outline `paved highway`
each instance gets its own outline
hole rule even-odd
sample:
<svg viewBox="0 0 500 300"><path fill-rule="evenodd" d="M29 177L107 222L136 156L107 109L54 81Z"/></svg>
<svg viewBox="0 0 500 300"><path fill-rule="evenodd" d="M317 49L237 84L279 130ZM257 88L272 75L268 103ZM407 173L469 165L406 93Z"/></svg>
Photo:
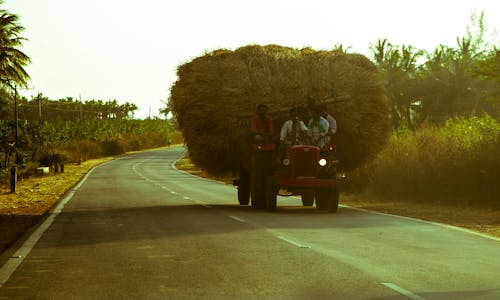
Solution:
<svg viewBox="0 0 500 300"><path fill-rule="evenodd" d="M59 206L0 268L0 299L388 299L500 299L500 241L453 228L411 219L340 207L336 215L300 206L300 200L292 197L279 198L277 212L271 213L237 205L236 191L233 186L199 178L175 169L172 163L185 154L182 146L128 155L97 167L65 197Z"/></svg>

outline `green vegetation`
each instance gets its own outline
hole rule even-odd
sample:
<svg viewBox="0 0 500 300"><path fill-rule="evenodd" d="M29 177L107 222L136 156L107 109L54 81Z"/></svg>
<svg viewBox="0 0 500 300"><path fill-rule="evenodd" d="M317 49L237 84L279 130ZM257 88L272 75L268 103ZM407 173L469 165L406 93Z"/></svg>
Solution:
<svg viewBox="0 0 500 300"><path fill-rule="evenodd" d="M18 118L17 125L13 113L13 109L6 108L6 116L0 120L0 163L5 169L14 164L20 166L22 172L28 172L39 165L50 166L70 162L78 162L92 158L117 155L127 152L165 146L170 142L178 143L183 140L170 121L156 118L143 120L132 119L132 111L136 109L135 105L128 104L118 105L115 100L110 102L94 101L86 101L82 102L65 99L53 101L39 96L30 101L23 98L18 100ZM10 108L14 106L10 98L6 98Z"/></svg>
<svg viewBox="0 0 500 300"><path fill-rule="evenodd" d="M391 112L391 118L394 131L388 145L370 164L347 175L344 186L351 191L367 191L378 196L413 199L417 201L459 203L470 205L500 207L499 193L500 157L500 52L495 34L491 36L492 44L486 41L487 30L484 21L484 13L478 16L473 13L465 37L457 38L457 47L438 46L431 54L405 45L400 47L393 45L386 40L379 40L371 49L375 60L385 77Z"/></svg>
<svg viewBox="0 0 500 300"><path fill-rule="evenodd" d="M436 201L446 203L493 207L500 207L499 195L500 189L498 182L500 175L500 122L487 114L481 117L457 118L447 120L443 126L427 124L415 131L403 127L394 132L387 146L377 157L373 162L349 175L346 181L347 188L354 190L360 187L365 187L367 191L379 196L395 198L399 197L432 203Z"/></svg>

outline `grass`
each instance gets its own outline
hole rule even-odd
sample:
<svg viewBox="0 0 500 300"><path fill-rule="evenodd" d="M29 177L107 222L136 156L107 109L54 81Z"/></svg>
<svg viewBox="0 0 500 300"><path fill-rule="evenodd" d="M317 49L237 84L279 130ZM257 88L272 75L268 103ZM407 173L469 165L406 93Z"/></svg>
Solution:
<svg viewBox="0 0 500 300"><path fill-rule="evenodd" d="M345 184L352 190L364 190L376 196L393 198L402 197L418 202L460 204L473 207L481 207L500 208L500 186L497 181L500 176L500 123L489 116L451 119L442 127L427 125L414 132L403 128L393 134L387 146L376 158L372 163L352 173Z"/></svg>

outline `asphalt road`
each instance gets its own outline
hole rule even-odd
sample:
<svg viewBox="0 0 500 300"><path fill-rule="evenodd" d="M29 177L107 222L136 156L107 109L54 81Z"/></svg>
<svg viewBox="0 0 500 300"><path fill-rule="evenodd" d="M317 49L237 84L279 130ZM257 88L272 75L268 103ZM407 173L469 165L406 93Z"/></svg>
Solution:
<svg viewBox="0 0 500 300"><path fill-rule="evenodd" d="M165 149L129 155L97 167L69 193L54 212L0 268L0 299L392 299L500 299L500 241L432 223L341 207L336 215L300 206L300 200L292 197L279 198L277 212L271 213L237 205L236 190L233 186L199 178L175 169L172 163L184 154L181 147Z"/></svg>

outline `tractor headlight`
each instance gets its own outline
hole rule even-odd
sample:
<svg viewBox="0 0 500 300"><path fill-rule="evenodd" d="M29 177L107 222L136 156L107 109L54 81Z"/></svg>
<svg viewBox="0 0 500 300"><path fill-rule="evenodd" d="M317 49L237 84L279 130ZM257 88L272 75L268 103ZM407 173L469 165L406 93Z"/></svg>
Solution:
<svg viewBox="0 0 500 300"><path fill-rule="evenodd" d="M327 165L327 160L323 158L319 160L319 165L323 167Z"/></svg>
<svg viewBox="0 0 500 300"><path fill-rule="evenodd" d="M285 166L289 166L290 164L290 160L288 158L284 158L286 159L283 159L283 165Z"/></svg>

